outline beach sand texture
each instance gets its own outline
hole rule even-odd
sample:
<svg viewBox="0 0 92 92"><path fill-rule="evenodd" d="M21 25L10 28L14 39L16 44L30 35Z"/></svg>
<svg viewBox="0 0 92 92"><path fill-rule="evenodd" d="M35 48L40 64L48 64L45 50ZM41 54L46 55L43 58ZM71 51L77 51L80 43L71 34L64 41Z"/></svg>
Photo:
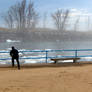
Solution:
<svg viewBox="0 0 92 92"><path fill-rule="evenodd" d="M49 65L36 65L25 67L23 67L22 65L21 70L17 70L17 68L12 69L12 68L9 67L5 68L4 67L0 68L0 92L92 92L92 64L88 64L80 65L82 64L76 65L62 65L58 64L54 65L55 64L51 64Z"/></svg>

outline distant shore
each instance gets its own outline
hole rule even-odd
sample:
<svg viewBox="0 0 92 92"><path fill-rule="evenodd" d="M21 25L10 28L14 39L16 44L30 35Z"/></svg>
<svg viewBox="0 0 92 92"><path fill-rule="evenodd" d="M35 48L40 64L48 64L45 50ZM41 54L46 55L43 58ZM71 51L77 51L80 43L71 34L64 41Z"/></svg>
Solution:
<svg viewBox="0 0 92 92"><path fill-rule="evenodd" d="M1 30L0 33L0 42L6 42L7 39L13 40L17 40L23 42L25 42L34 41L32 42L36 41L34 42L39 41L92 41L92 32L90 31L91 32L87 32L75 31L77 32L73 31L64 31L64 32L56 30L40 28L41 29L37 28L39 29L29 30L24 29L26 30L22 32L23 31L14 31L13 29L9 31L10 30L5 31Z"/></svg>

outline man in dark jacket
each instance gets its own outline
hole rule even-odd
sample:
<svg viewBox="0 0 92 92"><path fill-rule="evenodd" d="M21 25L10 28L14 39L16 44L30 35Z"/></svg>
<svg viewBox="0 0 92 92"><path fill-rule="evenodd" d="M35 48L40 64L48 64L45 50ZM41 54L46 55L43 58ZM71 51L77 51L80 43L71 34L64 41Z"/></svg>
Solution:
<svg viewBox="0 0 92 92"><path fill-rule="evenodd" d="M18 69L20 69L19 58L19 54L18 50L13 47L15 46L12 46L12 50L10 51L10 55L12 58L12 67L14 67L14 60L16 60L17 61Z"/></svg>

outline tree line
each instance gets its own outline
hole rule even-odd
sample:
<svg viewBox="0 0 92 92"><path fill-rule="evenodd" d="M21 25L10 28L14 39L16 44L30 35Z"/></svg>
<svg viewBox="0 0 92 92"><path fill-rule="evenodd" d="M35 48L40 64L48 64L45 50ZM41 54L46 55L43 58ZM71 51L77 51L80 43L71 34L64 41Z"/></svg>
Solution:
<svg viewBox="0 0 92 92"><path fill-rule="evenodd" d="M12 29L15 28L21 30L22 28L22 30L26 28L34 28L36 26L38 17L37 11L36 13L34 6L34 4L31 0L27 5L27 0L22 0L21 2L17 2L15 5L11 6L7 12L5 12L7 13L3 15L3 18L8 27L8 28Z"/></svg>
<svg viewBox="0 0 92 92"><path fill-rule="evenodd" d="M4 21L6 25L7 25L9 29L16 29L20 30L31 29L35 28L39 21L39 17L40 19L39 15L36 10L34 4L34 2L30 0L29 4L28 2L27 4L27 0L23 0L19 2L18 2L14 5L9 8L8 10L3 16ZM68 25L70 11L67 9L68 10L58 9L57 11L52 14L51 13L52 20L53 18L53 22L54 24L56 29L61 31L65 31ZM74 26L74 30L76 31L78 27L79 19L79 17L75 22ZM43 26L45 27L46 23L46 13L44 16Z"/></svg>

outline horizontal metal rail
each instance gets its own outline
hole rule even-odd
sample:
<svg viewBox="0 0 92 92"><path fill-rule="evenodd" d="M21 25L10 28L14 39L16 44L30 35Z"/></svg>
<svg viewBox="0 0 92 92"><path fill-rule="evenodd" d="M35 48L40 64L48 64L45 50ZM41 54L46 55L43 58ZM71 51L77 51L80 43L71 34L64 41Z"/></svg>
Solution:
<svg viewBox="0 0 92 92"><path fill-rule="evenodd" d="M18 51L22 53L23 52L56 52L69 51L75 51L73 52L78 51L92 51L92 49L65 49L61 50L62 49L58 50L20 50ZM0 51L0 53L9 53L9 51Z"/></svg>
<svg viewBox="0 0 92 92"><path fill-rule="evenodd" d="M92 55L87 55L89 54L85 55L78 55L79 52L86 52L84 53L88 52L92 52L92 49L65 49L63 50L19 50L19 53L40 53L38 52L43 53L45 53L45 56L40 57L42 56L39 57L38 55L38 57L34 56L36 57L29 56L31 57L20 57L20 59L45 59L47 64L48 60L48 59L55 58L67 58L80 57L80 58L83 57L92 57ZM65 56L67 55L56 56L49 56L49 53L54 53L52 52L56 53L59 52L63 53L61 52L67 52L65 53L69 52L73 52L75 54L73 55ZM0 58L0 60L9 60L12 58L8 57L10 58ZM0 53L5 53L9 54L9 51L0 51Z"/></svg>

